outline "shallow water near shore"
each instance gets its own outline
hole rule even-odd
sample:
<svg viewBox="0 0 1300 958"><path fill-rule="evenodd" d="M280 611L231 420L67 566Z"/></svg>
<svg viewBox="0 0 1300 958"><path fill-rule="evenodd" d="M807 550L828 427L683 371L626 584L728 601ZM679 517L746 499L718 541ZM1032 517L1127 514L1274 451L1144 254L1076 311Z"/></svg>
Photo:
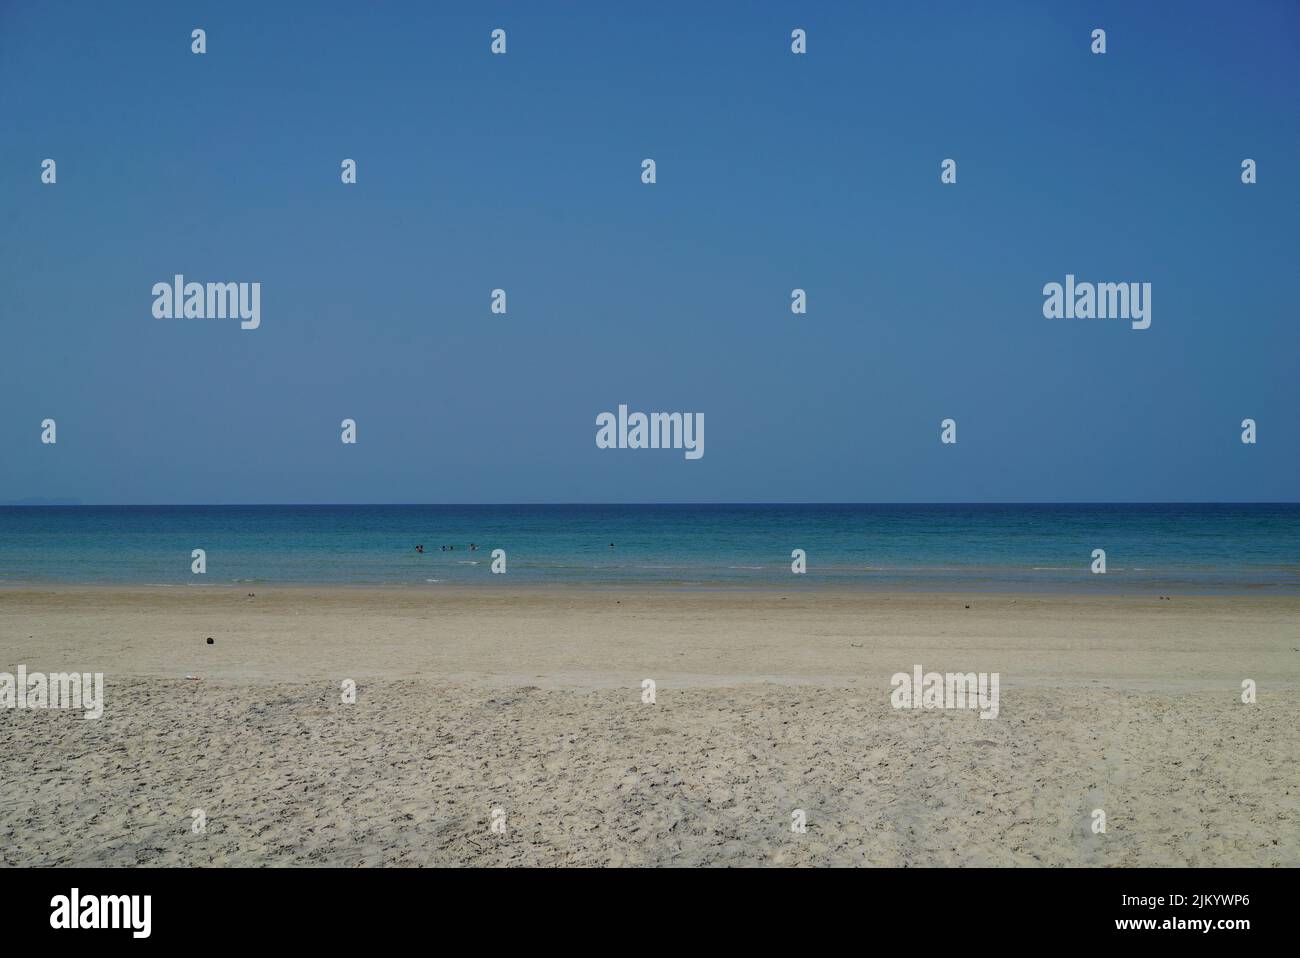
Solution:
<svg viewBox="0 0 1300 958"><path fill-rule="evenodd" d="M467 585L492 583L492 552L505 550L509 582L628 586L834 588L894 591L979 591L1253 593L1300 594L1300 504L818 505L616 505L78 506L0 507L0 585L35 583L175 584L240 583L248 584ZM807 553L807 575L791 575L791 553L798 548ZM191 573L192 550L206 550L207 573ZM1091 573L1094 549L1107 552L1106 575Z"/></svg>

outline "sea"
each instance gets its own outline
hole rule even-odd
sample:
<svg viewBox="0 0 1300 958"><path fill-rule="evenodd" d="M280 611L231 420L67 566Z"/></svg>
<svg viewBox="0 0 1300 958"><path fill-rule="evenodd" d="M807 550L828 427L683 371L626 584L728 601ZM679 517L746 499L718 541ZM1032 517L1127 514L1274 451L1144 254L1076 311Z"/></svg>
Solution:
<svg viewBox="0 0 1300 958"><path fill-rule="evenodd" d="M709 589L1048 592L1066 593L1297 594L1300 590L1300 504L764 504L0 506L0 588L57 583L199 587L222 584L394 586L429 590L466 586L500 588L512 585ZM792 573L794 550L803 550L807 572ZM492 573L494 550L503 551L505 574ZM202 549L207 571L195 575L193 553ZM1094 550L1105 552L1105 573L1095 572Z"/></svg>

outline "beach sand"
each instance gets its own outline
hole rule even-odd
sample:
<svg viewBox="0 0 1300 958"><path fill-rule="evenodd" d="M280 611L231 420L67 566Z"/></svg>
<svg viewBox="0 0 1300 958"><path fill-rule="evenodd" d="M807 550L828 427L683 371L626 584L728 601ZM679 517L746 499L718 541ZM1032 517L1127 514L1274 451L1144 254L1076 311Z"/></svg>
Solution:
<svg viewBox="0 0 1300 958"><path fill-rule="evenodd" d="M1282 597L971 595L526 588L66 588L0 589L0 670L104 672L104 717L59 710L0 710L0 863L7 865L1087 865L1300 866L1300 598ZM983 721L973 710L894 710L889 678L918 664L927 671L1000 673L999 717ZM1258 702L1241 703L1242 680L1257 682ZM656 681L656 703L643 704L641 681ZM341 702L343 681L356 682L356 703ZM1105 811L1106 833L1093 833L1094 809ZM806 832L790 829L796 809L806 815ZM194 809L204 812L206 830L193 831Z"/></svg>

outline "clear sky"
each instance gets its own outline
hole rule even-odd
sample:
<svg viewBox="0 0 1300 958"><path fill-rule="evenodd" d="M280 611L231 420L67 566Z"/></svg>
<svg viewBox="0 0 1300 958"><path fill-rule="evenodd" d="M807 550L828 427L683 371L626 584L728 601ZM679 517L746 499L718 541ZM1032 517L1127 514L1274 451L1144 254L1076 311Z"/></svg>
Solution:
<svg viewBox="0 0 1300 958"><path fill-rule="evenodd" d="M1174 3L40 3L0 0L0 500L68 496L95 503L298 502L1295 500L1300 497L1300 5L1292 2ZM704 413L707 454L596 449L596 417L624 402L634 410ZM261 282L261 328L242 331L234 320L155 320L151 287L179 273L196 282ZM1070 272L1083 281L1152 283L1152 324L1043 318L1043 287ZM808 315L791 315L792 288L807 289ZM941 419L958 421L957 445L939 443ZM507 55L488 52L495 27L507 29ZM808 30L808 54L790 53L794 27ZM508 314L488 311L494 287L507 290ZM339 182L344 157L358 161L357 185ZM1241 184L1241 160L1258 161L1258 184ZM357 420L358 443L340 443L341 419ZM57 445L40 443L42 419L57 420ZM1245 417L1258 421L1258 444L1239 442ZM207 54L189 52L194 27L207 30ZM943 159L957 160L957 184L940 184ZM1107 30L1107 54L1089 52L1095 27ZM44 158L57 160L57 184L40 183ZM640 182L645 157L656 159L658 183Z"/></svg>

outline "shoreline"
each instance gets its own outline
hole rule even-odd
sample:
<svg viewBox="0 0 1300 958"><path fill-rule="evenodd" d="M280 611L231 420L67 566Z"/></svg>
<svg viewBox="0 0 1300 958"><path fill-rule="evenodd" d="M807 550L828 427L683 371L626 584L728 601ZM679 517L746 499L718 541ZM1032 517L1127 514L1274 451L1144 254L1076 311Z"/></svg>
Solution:
<svg viewBox="0 0 1300 958"><path fill-rule="evenodd" d="M1025 583L1011 583L983 588L961 588L945 582L929 586L900 587L895 583L877 583L820 578L799 579L780 586L775 581L759 582L678 580L592 581L517 579L505 584L486 577L481 582L440 580L420 582L253 581L148 583L79 581L0 580L0 596L6 593L171 592L178 590L241 592L251 589L298 592L325 591L413 594L416 590L430 597L464 594L490 594L503 595L558 592L605 594L612 592L677 594L705 593L766 595L787 594L953 597L1006 597L1078 599L1154 598L1165 594L1184 598L1271 598L1300 600L1300 588L1267 583L1223 588L1187 589L1185 582L1135 585L1128 591L1113 579L1090 590L1062 588L1056 583L1026 589Z"/></svg>

